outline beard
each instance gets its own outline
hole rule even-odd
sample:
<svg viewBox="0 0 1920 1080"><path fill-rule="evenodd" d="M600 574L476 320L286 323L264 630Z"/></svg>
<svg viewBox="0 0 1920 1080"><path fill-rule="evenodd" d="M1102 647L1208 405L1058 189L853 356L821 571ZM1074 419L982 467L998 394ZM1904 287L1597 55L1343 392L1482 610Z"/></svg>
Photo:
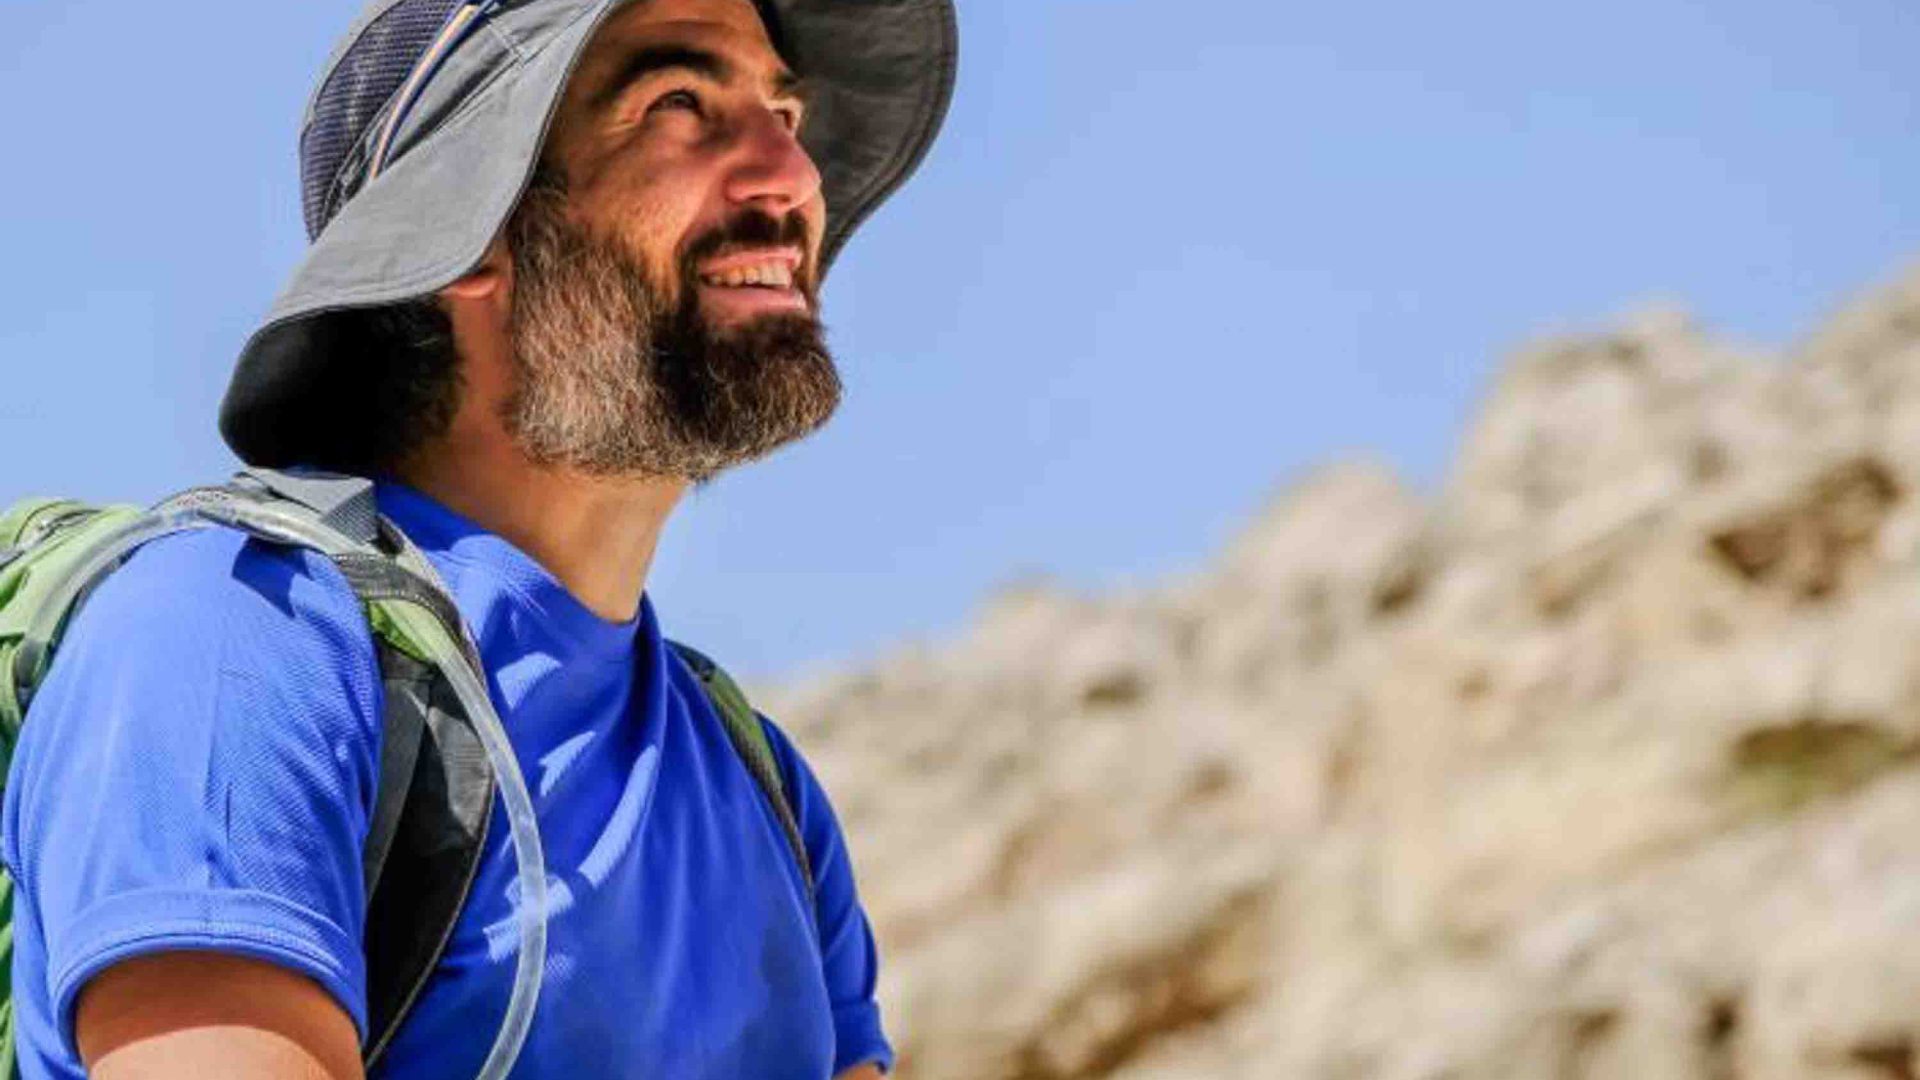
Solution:
<svg viewBox="0 0 1920 1080"><path fill-rule="evenodd" d="M805 248L805 227L796 214L785 225L762 213L747 214L693 243L679 262L677 289L657 280L620 240L601 235L567 218L565 186L538 178L507 228L515 275L510 330L514 386L501 408L501 420L524 454L536 465L564 467L597 476L674 477L702 483L728 467L754 460L821 427L840 403L841 384L818 320L810 313L764 315L732 327L715 326L701 310L697 266L704 259L740 247L788 244ZM796 279L811 312L816 306L812 282Z"/></svg>

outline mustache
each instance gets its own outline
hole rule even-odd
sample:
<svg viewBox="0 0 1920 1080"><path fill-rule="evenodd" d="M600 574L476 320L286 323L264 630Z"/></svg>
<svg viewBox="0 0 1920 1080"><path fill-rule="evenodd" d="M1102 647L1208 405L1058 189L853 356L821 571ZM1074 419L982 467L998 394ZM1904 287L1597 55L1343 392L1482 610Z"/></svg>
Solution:
<svg viewBox="0 0 1920 1080"><path fill-rule="evenodd" d="M697 266L704 261L742 251L773 247L792 247L801 250L802 260L796 274L796 284L806 296L813 296L814 254L806 220L796 211L780 219L759 210L747 210L701 236L688 246L681 260L682 279L691 282L697 279Z"/></svg>

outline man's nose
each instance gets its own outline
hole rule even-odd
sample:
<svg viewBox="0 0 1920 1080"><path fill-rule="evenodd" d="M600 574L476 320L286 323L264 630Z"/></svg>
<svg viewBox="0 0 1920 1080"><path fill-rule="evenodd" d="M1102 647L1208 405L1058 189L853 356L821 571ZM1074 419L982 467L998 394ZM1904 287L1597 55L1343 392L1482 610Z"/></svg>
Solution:
<svg viewBox="0 0 1920 1080"><path fill-rule="evenodd" d="M726 185L726 195L732 202L757 204L777 217L806 204L818 195L822 183L819 171L794 132L789 129L785 120L772 110L761 109L755 111L742 133L742 153Z"/></svg>

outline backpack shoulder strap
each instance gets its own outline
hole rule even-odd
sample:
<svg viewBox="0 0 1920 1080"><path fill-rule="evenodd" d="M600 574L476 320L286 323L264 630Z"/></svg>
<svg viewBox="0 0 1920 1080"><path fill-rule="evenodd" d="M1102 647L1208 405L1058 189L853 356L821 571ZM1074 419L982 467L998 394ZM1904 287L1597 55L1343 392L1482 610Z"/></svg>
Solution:
<svg viewBox="0 0 1920 1080"><path fill-rule="evenodd" d="M363 852L363 875L366 900L371 904L392 848L413 781L422 742L426 736L434 670L431 658L404 638L386 606L392 599L416 599L450 627L459 627L459 615L448 598L380 553L382 545L397 547L395 535L383 531L372 482L363 478L329 473L299 473L251 467L238 474L230 486L236 493L268 497L308 512L314 521L341 533L367 551L335 554L332 559L366 610L378 654L385 692L384 732L378 791Z"/></svg>
<svg viewBox="0 0 1920 1080"><path fill-rule="evenodd" d="M380 540L380 518L372 482L360 477L318 472L294 472L253 467L241 471L230 486L245 491L256 491L292 503L309 511L317 522L363 544L374 544Z"/></svg>
<svg viewBox="0 0 1920 1080"><path fill-rule="evenodd" d="M494 774L478 735L440 666L397 641L398 623L383 616L385 598L367 600L380 656L384 695L381 776L362 859L367 899L364 944L367 966L368 1038L363 1053L369 1069L381 1057L426 985L444 951L471 890L496 801Z"/></svg>
<svg viewBox="0 0 1920 1080"><path fill-rule="evenodd" d="M813 898L814 882L811 864L798 823L771 744L760 717L736 682L710 658L696 649L676 641L668 641L671 648L697 677L716 712L720 714L734 748L775 812L807 888L809 899Z"/></svg>
<svg viewBox="0 0 1920 1080"><path fill-rule="evenodd" d="M368 1068L381 1058L437 965L471 889L494 808L496 777L482 745L446 676L446 665L464 663L479 671L481 662L467 649L459 656L438 656L430 645L413 639L397 605L426 609L456 643L467 640L458 608L425 568L425 557L379 513L370 481L357 477L251 469L238 476L233 488L293 504L360 545L355 550L327 553L365 608L378 654L384 690L383 739L379 784L362 856L367 907L364 944L367 961L368 1038L363 1053Z"/></svg>

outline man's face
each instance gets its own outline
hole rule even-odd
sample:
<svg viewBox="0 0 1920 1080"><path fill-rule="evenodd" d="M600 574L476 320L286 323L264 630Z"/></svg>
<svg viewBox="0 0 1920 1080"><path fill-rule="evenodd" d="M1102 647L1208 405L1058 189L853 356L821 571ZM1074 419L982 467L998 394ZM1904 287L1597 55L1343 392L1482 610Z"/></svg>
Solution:
<svg viewBox="0 0 1920 1080"><path fill-rule="evenodd" d="M815 286L825 215L818 172L797 139L805 104L797 81L774 50L749 0L640 0L612 17L589 46L562 100L540 175L508 227L514 271L511 320L517 385L503 418L531 459L597 473L706 477L815 429L837 405L839 384L817 320Z"/></svg>

